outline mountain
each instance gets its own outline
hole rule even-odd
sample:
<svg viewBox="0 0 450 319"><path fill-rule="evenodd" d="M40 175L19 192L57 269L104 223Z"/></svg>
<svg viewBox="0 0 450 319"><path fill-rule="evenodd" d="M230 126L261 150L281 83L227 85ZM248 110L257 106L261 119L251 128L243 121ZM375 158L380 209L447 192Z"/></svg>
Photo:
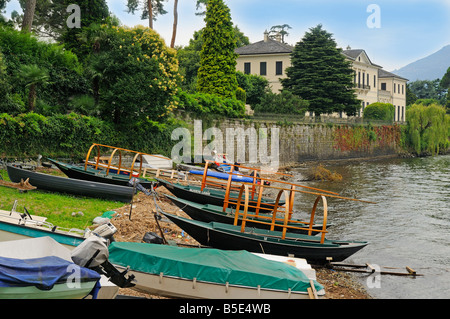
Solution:
<svg viewBox="0 0 450 319"><path fill-rule="evenodd" d="M408 79L411 82L418 80L430 80L441 79L444 75L450 66L450 45L447 45L440 50L424 58L418 60L405 66L397 70L391 72L395 74Z"/></svg>

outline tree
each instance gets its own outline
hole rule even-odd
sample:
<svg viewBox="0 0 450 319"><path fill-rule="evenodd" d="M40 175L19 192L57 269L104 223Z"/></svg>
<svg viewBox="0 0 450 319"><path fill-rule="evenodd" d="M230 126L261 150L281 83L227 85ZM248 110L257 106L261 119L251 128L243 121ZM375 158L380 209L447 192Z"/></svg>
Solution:
<svg viewBox="0 0 450 319"><path fill-rule="evenodd" d="M440 104L445 105L446 89L441 86L441 80L436 79L432 81L428 80L419 80L409 83L408 86L412 93L414 93L418 99L434 99L438 100ZM444 83L445 85L445 80Z"/></svg>
<svg viewBox="0 0 450 319"><path fill-rule="evenodd" d="M171 45L170 47L173 48L175 47L175 43L177 31L178 17L178 9L177 11L178 5L178 0L174 0L174 19L172 36Z"/></svg>
<svg viewBox="0 0 450 319"><path fill-rule="evenodd" d="M31 31L31 29L33 21L35 10L36 4L36 0L26 0L26 5L24 11L24 15L22 25L22 31L32 32Z"/></svg>
<svg viewBox="0 0 450 319"><path fill-rule="evenodd" d="M438 154L442 151L445 152L449 149L450 116L446 114L444 107L434 104L427 106L420 104L415 104L406 111L407 124L406 133L407 140L406 141L408 146L413 148L417 155L432 154Z"/></svg>
<svg viewBox="0 0 450 319"><path fill-rule="evenodd" d="M353 78L354 72L351 68L350 62L346 60L337 45L331 34L322 29L322 25L319 25L306 32L304 37L301 41L297 43L291 55L292 66L286 69L287 78L281 80L283 87L303 99L308 100L310 104L308 110L315 112L316 117L326 113L338 112L342 111L351 116L355 115L360 106L360 102L356 97L353 87Z"/></svg>
<svg viewBox="0 0 450 319"><path fill-rule="evenodd" d="M198 81L197 86L199 92L219 95L226 98L234 98L237 87L236 72L236 61L237 55L234 51L236 46L230 12L229 8L224 4L223 0L208 0L207 5L207 10L205 19L206 25L203 31L203 44L201 54L200 67L198 71Z"/></svg>
<svg viewBox="0 0 450 319"><path fill-rule="evenodd" d="M101 51L90 58L93 71L98 74L99 82L99 109L103 118L116 124L128 124L140 121L159 121L169 115L176 106L174 97L177 90L179 81L178 64L175 50L166 47L165 43L154 30L140 26L132 28L101 25L107 34L105 38L101 40Z"/></svg>
<svg viewBox="0 0 450 319"><path fill-rule="evenodd" d="M197 91L197 76L198 70L200 66L200 55L203 45L203 29L200 30L194 32L193 38L189 40L189 45L185 47L178 49L178 56L180 67L180 71L182 74L184 79L182 85L184 90L191 91ZM236 41L236 47L244 46L249 44L249 38L243 34L240 30L238 26L233 27L234 36Z"/></svg>
<svg viewBox="0 0 450 319"><path fill-rule="evenodd" d="M236 74L239 87L243 89L246 93L246 103L249 104L253 109L255 105L260 103L261 101L270 90L269 81L264 77L259 75L249 74L244 74L243 72L237 71Z"/></svg>
<svg viewBox="0 0 450 319"><path fill-rule="evenodd" d="M445 105L447 109L447 113L449 113L450 111L450 68L449 66L446 73L441 80L440 84L441 88L446 89L447 91L446 98L444 104Z"/></svg>
<svg viewBox="0 0 450 319"><path fill-rule="evenodd" d="M34 109L36 98L36 89L38 85L42 85L48 83L47 80L49 79L48 70L39 68L37 65L21 65L19 75L24 82L26 87L29 87L28 104L29 110L31 113Z"/></svg>
<svg viewBox="0 0 450 319"><path fill-rule="evenodd" d="M289 33L285 30L288 29L293 29L287 24L282 24L284 25L280 25L272 26L269 32L269 37L273 38L271 39L276 39L279 34L281 37L281 42L284 43L285 43L285 37L289 35Z"/></svg>
<svg viewBox="0 0 450 319"><path fill-rule="evenodd" d="M142 10L141 19L144 20L149 19L149 28L153 29L153 23L157 16L165 14L168 12L164 8L163 2L167 0L142 0L142 3L138 0L127 0L127 4L128 12L133 14L137 11L140 4L142 4Z"/></svg>

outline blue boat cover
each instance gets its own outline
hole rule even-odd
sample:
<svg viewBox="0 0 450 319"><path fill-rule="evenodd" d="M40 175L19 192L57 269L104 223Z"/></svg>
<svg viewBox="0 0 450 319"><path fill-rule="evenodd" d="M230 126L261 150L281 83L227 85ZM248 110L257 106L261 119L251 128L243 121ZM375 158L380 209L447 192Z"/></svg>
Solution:
<svg viewBox="0 0 450 319"><path fill-rule="evenodd" d="M232 181L237 182L253 183L253 178L249 177L241 176L241 172L234 172L232 175ZM228 180L229 176L229 174L228 173L224 173L212 171L207 170L207 176ZM192 174L199 175L203 175L205 171L192 170L188 171Z"/></svg>
<svg viewBox="0 0 450 319"><path fill-rule="evenodd" d="M81 281L92 281L100 279L100 275L96 272L87 268L81 267L71 262L55 256L50 256L46 257L29 259L20 259L0 257L0 287L16 287L35 286L39 289L44 290L51 290L56 283L66 282L68 279L70 283L75 277Z"/></svg>

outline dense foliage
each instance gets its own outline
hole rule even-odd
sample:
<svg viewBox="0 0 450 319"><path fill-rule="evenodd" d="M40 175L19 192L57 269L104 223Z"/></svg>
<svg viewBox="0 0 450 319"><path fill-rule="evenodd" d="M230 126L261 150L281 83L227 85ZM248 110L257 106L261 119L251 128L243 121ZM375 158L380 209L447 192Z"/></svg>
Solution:
<svg viewBox="0 0 450 319"><path fill-rule="evenodd" d="M179 108L198 115L213 114L236 118L244 116L245 112L245 103L237 99L223 98L213 94L199 93L190 94L183 91L180 91L178 95Z"/></svg>
<svg viewBox="0 0 450 319"><path fill-rule="evenodd" d="M229 8L224 4L223 0L209 0L207 3L207 10L205 19L206 25L203 31L203 44L201 53L200 66L198 70L198 76L197 89L201 93L215 94L225 98L234 98L237 87L236 72L236 60L237 56L234 51L236 46L230 12Z"/></svg>
<svg viewBox="0 0 450 319"><path fill-rule="evenodd" d="M178 71L178 62L176 58L176 51L166 47L164 42L154 30L142 27L129 28L103 25L102 28L104 33L103 38L100 42L101 50L98 54L93 55L91 64L95 74L99 79L99 108L102 118L112 121L116 124L121 124L145 118L156 120L167 117L176 107L174 100L180 78Z"/></svg>
<svg viewBox="0 0 450 319"><path fill-rule="evenodd" d="M254 106L255 114L262 113L288 114L299 115L303 116L305 113L309 105L309 102L301 99L290 92L290 91L284 90L277 94L268 91L263 97L260 102Z"/></svg>
<svg viewBox="0 0 450 319"><path fill-rule="evenodd" d="M434 99L438 101L441 105L445 105L447 90L446 88L441 86L441 80L437 79L432 81L428 80L418 80L407 84L410 91L414 94L417 99Z"/></svg>
<svg viewBox="0 0 450 319"><path fill-rule="evenodd" d="M9 84L4 98L0 100L0 112L7 112L12 114L16 114L27 111L30 87L21 73L21 65L33 65L42 70L47 70L48 76L47 83L44 90L36 90L36 112L44 113L48 114L53 112L62 113L67 111L68 104L71 97L81 94L85 94L89 92L89 82L83 77L84 68L78 61L77 56L70 51L65 50L63 46L40 41L30 33L25 33L6 27L0 27L0 50L3 55L3 62L0 63L6 71L7 80Z"/></svg>
<svg viewBox="0 0 450 319"><path fill-rule="evenodd" d="M291 61L292 65L286 69L287 78L281 80L284 89L288 90L303 99L309 101L309 106L308 110L314 112L316 116L320 116L320 114L338 112L342 111L351 116L356 115L357 110L360 108L360 104L353 89L353 78L354 72L351 68L350 62L346 60L337 45L331 34L324 30L320 24L307 32L301 41L297 43L291 55Z"/></svg>
<svg viewBox="0 0 450 319"><path fill-rule="evenodd" d="M97 143L138 150L144 152L153 152L165 154L170 154L172 148L175 143L170 138L172 130L185 124L179 121L173 120L167 121L163 124L157 122L146 120L134 122L122 130L110 122L101 120L96 117L89 117L73 113L67 114L57 114L48 117L31 112L13 116L6 113L0 114L0 157L7 156L35 156L39 153L45 157L66 157L83 158L92 143Z"/></svg>
<svg viewBox="0 0 450 319"><path fill-rule="evenodd" d="M378 120L383 121L390 122L394 121L395 108L393 104L387 103L376 102L369 105L364 109L364 119L373 120Z"/></svg>
<svg viewBox="0 0 450 319"><path fill-rule="evenodd" d="M406 146L412 149L417 155L436 154L447 151L450 145L449 139L450 137L450 115L447 115L444 107L436 104L432 104L428 106L424 106L423 104L415 104L406 111L407 124L406 133Z"/></svg>

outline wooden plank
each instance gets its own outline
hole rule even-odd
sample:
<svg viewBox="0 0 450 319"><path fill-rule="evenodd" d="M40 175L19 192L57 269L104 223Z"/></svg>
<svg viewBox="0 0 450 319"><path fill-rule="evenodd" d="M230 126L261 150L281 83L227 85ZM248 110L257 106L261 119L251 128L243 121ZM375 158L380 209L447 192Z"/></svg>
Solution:
<svg viewBox="0 0 450 319"><path fill-rule="evenodd" d="M317 291L316 291L313 280L310 280L310 284L311 288L310 288L312 292L313 298L311 299L318 299Z"/></svg>

